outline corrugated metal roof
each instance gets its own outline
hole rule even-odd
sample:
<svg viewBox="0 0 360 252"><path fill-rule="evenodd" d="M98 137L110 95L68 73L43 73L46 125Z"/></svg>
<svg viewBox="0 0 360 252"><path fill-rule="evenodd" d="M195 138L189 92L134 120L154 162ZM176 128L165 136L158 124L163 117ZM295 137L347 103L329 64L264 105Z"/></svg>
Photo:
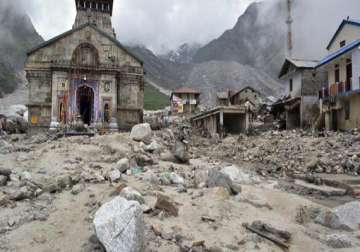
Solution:
<svg viewBox="0 0 360 252"><path fill-rule="evenodd" d="M317 68L318 68L330 62L348 52L352 50L360 45L360 39L358 39L347 45L341 48L335 52L330 54L321 60L319 63L316 67Z"/></svg>
<svg viewBox="0 0 360 252"><path fill-rule="evenodd" d="M317 60L309 60L297 59L287 58L287 60L288 60L294 65L299 68L313 68L320 62Z"/></svg>
<svg viewBox="0 0 360 252"><path fill-rule="evenodd" d="M319 62L320 61L314 60L295 59L291 58L285 58L285 60L283 64L279 74L278 77L281 78L287 74L291 65L292 65L299 69L314 69Z"/></svg>

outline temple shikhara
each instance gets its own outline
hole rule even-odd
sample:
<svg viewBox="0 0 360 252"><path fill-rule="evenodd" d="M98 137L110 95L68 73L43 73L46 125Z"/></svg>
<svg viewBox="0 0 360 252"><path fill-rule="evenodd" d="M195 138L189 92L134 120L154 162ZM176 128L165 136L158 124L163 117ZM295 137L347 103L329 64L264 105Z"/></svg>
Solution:
<svg viewBox="0 0 360 252"><path fill-rule="evenodd" d="M72 29L52 39L43 43L29 52L25 67L26 75L29 82L29 119L31 127L48 128L55 128L70 125L79 120L90 126L99 127L107 126L118 129L127 129L142 121L143 113L144 81L143 62L126 49L116 38L111 19L113 12L113 0L75 0L77 15Z"/></svg>

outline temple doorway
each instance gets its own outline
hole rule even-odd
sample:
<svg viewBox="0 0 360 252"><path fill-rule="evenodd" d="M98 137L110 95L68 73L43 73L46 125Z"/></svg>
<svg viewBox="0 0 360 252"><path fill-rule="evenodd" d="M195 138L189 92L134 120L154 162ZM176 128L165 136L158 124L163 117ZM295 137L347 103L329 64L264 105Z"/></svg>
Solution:
<svg viewBox="0 0 360 252"><path fill-rule="evenodd" d="M92 117L94 109L94 94L93 89L87 86L83 86L78 88L77 95L77 104L80 115L84 124L90 125L92 120Z"/></svg>

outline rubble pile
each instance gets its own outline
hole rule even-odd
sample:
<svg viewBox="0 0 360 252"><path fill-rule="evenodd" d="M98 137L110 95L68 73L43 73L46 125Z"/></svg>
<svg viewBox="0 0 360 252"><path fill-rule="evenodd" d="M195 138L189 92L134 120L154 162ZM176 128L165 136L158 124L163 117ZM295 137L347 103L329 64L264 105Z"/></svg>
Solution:
<svg viewBox="0 0 360 252"><path fill-rule="evenodd" d="M350 133L332 132L323 137L318 137L305 132L295 131L268 131L256 136L247 136L243 135L237 136L231 136L216 144L208 143L201 143L209 146L211 153L210 157L222 158L234 162L242 163L240 162L251 163L254 167L261 175L281 176L287 174L321 173L336 174L345 174L356 175L360 174L360 134L356 131ZM202 138L201 142L205 142Z"/></svg>

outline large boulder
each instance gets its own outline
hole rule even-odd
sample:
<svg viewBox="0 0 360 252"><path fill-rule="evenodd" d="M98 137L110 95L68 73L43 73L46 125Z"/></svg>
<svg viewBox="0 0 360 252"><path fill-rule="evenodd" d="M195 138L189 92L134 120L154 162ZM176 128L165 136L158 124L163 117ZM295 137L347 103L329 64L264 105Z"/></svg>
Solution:
<svg viewBox="0 0 360 252"><path fill-rule="evenodd" d="M235 183L244 184L253 184L258 182L259 180L254 176L244 172L237 166L235 165L231 165L233 166L228 166L222 169L221 172L229 176L231 180Z"/></svg>
<svg viewBox="0 0 360 252"><path fill-rule="evenodd" d="M130 138L136 141L150 142L152 135L152 130L150 126L150 124L146 123L142 124L139 124L134 126L132 129L130 136Z"/></svg>
<svg viewBox="0 0 360 252"><path fill-rule="evenodd" d="M129 201L119 196L109 202L104 204L95 214L94 223L96 234L99 240L105 248L107 252L142 252L144 249L144 230L145 226L143 216L143 212L138 202L134 201Z"/></svg>
<svg viewBox="0 0 360 252"><path fill-rule="evenodd" d="M116 169L117 169L122 173L126 172L129 168L130 170L130 163L129 159L125 158L123 158L119 160L116 164Z"/></svg>
<svg viewBox="0 0 360 252"><path fill-rule="evenodd" d="M207 187L211 188L214 187L223 187L231 194L236 195L241 192L241 186L238 184L234 183L228 175L216 170L217 169L211 169L208 174L208 177L206 183Z"/></svg>
<svg viewBox="0 0 360 252"><path fill-rule="evenodd" d="M173 153L175 157L179 162L184 163L189 163L190 157L188 153L186 145L182 142L177 140L173 148Z"/></svg>
<svg viewBox="0 0 360 252"><path fill-rule="evenodd" d="M360 224L360 201L353 201L337 207L329 211L324 210L319 214L315 220L315 222L327 227L335 229L342 229L352 231L358 229Z"/></svg>

